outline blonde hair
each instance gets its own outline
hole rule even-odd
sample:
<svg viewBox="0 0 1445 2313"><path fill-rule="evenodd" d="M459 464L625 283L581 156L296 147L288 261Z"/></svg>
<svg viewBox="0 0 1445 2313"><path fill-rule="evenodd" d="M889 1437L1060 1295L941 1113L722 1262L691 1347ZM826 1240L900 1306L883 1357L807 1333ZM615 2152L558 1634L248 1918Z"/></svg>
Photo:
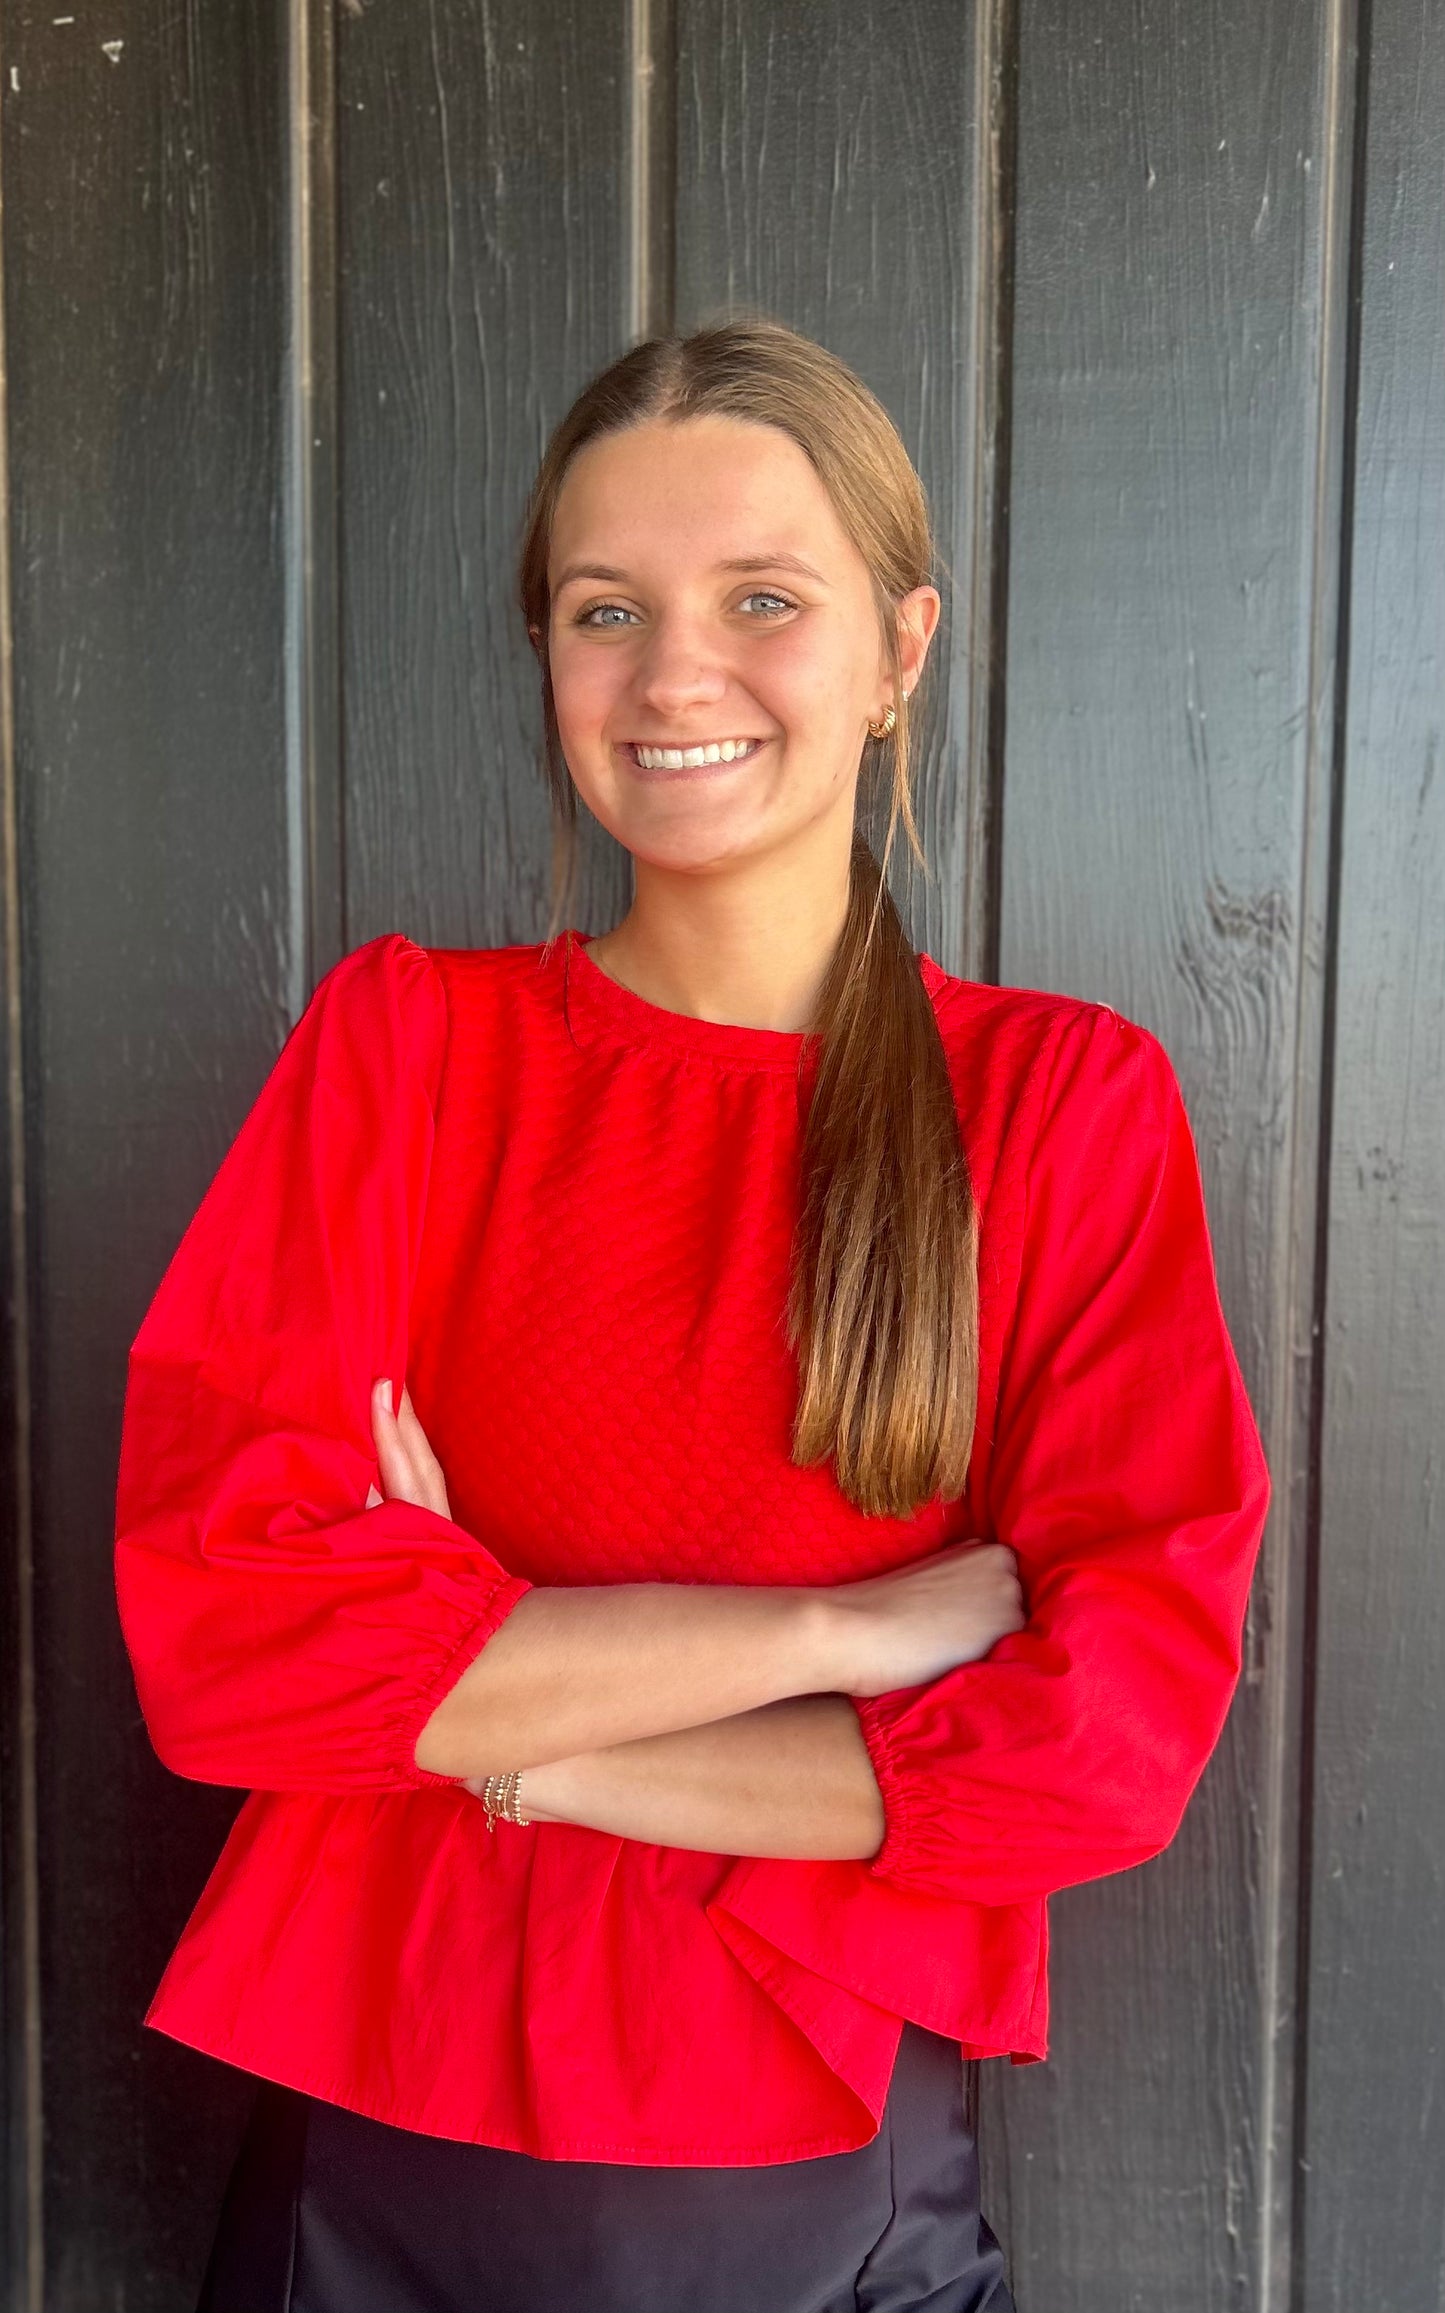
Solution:
<svg viewBox="0 0 1445 2313"><path fill-rule="evenodd" d="M936 1496L962 1495L976 1422L978 1363L977 1217L950 1074L930 997L885 877L900 819L919 864L926 866L910 802L910 722L899 652L897 608L905 594L929 581L935 554L925 493L897 431L883 406L841 358L774 320L752 317L639 343L591 380L552 432L525 516L518 577L522 609L542 667L546 776L553 801L552 939L563 921L576 863L576 792L562 754L548 659L550 608L547 575L554 512L570 461L589 442L644 422L678 423L711 413L780 428L807 454L869 572L897 717L889 738L864 745L862 776L891 769L890 817L881 868L863 835L854 831L846 915L805 1049L817 1038L818 1064L805 1126L801 1199L792 1257L786 1328L800 1370L791 1459L807 1467L831 1454L839 1490L865 1513L907 1518Z"/></svg>

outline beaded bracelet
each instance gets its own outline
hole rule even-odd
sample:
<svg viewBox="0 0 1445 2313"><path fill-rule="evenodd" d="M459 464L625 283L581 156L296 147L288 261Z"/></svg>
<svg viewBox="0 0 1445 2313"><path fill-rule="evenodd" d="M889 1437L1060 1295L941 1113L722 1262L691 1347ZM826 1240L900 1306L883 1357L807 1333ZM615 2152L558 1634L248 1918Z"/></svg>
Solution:
<svg viewBox="0 0 1445 2313"><path fill-rule="evenodd" d="M492 1832L497 1816L518 1825L527 1826L531 1820L520 1811L518 1796L522 1770L515 1770L505 1774L489 1776L483 1782L481 1797L486 1814L488 1833Z"/></svg>

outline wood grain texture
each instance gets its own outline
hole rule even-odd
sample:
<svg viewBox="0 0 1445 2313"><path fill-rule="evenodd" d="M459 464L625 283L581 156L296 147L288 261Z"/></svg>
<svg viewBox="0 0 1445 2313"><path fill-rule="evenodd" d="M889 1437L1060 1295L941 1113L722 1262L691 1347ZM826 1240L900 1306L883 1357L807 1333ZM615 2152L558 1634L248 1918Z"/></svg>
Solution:
<svg viewBox="0 0 1445 2313"><path fill-rule="evenodd" d="M875 0L850 6L844 39L834 10L774 7L765 0L697 0L680 13L678 70L677 311L682 329L721 317L737 302L812 334L854 366L888 409L923 477L935 518L944 611L918 701L915 816L934 881L909 875L907 844L898 836L890 879L915 941L951 969L976 969L987 948L989 797L987 715L994 413L989 367L994 337L993 215L987 188L994 52L991 10L963 11L950 0Z"/></svg>
<svg viewBox="0 0 1445 2313"><path fill-rule="evenodd" d="M588 377L625 348L626 11L622 0L540 10L529 0L376 8L338 22L342 381L341 514L344 566L342 645L349 944L394 927L420 940L495 945L544 935L549 893L549 816L541 769L541 691L514 588L524 503L548 433ZM627 905L626 854L580 813L592 836L573 920L601 930Z"/></svg>
<svg viewBox="0 0 1445 2313"><path fill-rule="evenodd" d="M1295 1092L1316 1067L1318 896L1309 871L1322 839L1317 596L1330 585L1334 510L1322 501L1329 21L1326 9L1107 5L1084 19L1055 0L1025 0L1020 31L1008 664L1000 977L1107 1001L1160 1034L1178 1069L1199 1145L1223 1298L1278 1488L1232 1721L1169 1852L1147 1868L1054 1898L1052 2061L983 2079L982 2136L990 2213L1007 2240L1024 2313L1211 2313L1266 2305L1280 2277L1275 2233L1279 2065L1287 2058L1293 1814L1298 1771L1297 1528L1289 1342L1309 1279L1295 1271L1294 1209L1314 1181L1314 1118Z"/></svg>
<svg viewBox="0 0 1445 2313"><path fill-rule="evenodd" d="M141 2029L141 2014L234 1811L234 1795L181 1785L158 1766L143 1729L115 1614L109 1552L125 1355L156 1281L285 1033L292 958L281 703L282 621L277 525L282 368L282 83L271 17L225 0L204 10L143 4L109 19L7 10L3 101L10 492L32 1282L47 2305L76 2309L189 2305L235 2121L240 2082Z"/></svg>
<svg viewBox="0 0 1445 2313"><path fill-rule="evenodd" d="M1353 494L1324 1372L1307 2063L1302 2298L1310 2313L1434 2313L1445 2301L1445 1969L1445 1204L1445 324L1445 221L1440 162L1445 106L1445 17L1419 0L1378 0L1372 11L1360 227L1358 424Z"/></svg>

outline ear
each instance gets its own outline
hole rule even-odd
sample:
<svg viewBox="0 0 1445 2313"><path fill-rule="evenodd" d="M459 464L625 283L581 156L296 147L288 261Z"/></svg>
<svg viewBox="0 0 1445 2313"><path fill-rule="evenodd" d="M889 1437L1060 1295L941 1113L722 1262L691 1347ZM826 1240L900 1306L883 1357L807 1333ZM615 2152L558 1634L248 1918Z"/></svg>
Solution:
<svg viewBox="0 0 1445 2313"><path fill-rule="evenodd" d="M912 589L898 604L899 645L905 692L912 692L919 681L930 644L941 614L941 595L934 586L925 585Z"/></svg>

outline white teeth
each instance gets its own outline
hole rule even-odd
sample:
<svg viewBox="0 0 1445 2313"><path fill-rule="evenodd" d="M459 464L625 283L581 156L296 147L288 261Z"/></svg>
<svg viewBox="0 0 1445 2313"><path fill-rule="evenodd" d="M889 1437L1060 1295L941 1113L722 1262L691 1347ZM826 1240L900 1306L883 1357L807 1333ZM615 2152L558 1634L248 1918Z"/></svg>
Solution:
<svg viewBox="0 0 1445 2313"><path fill-rule="evenodd" d="M753 751L758 742L746 739L729 740L683 749L662 748L637 745L635 750L640 767L651 769L670 769L701 767L707 763L726 762L744 758Z"/></svg>

